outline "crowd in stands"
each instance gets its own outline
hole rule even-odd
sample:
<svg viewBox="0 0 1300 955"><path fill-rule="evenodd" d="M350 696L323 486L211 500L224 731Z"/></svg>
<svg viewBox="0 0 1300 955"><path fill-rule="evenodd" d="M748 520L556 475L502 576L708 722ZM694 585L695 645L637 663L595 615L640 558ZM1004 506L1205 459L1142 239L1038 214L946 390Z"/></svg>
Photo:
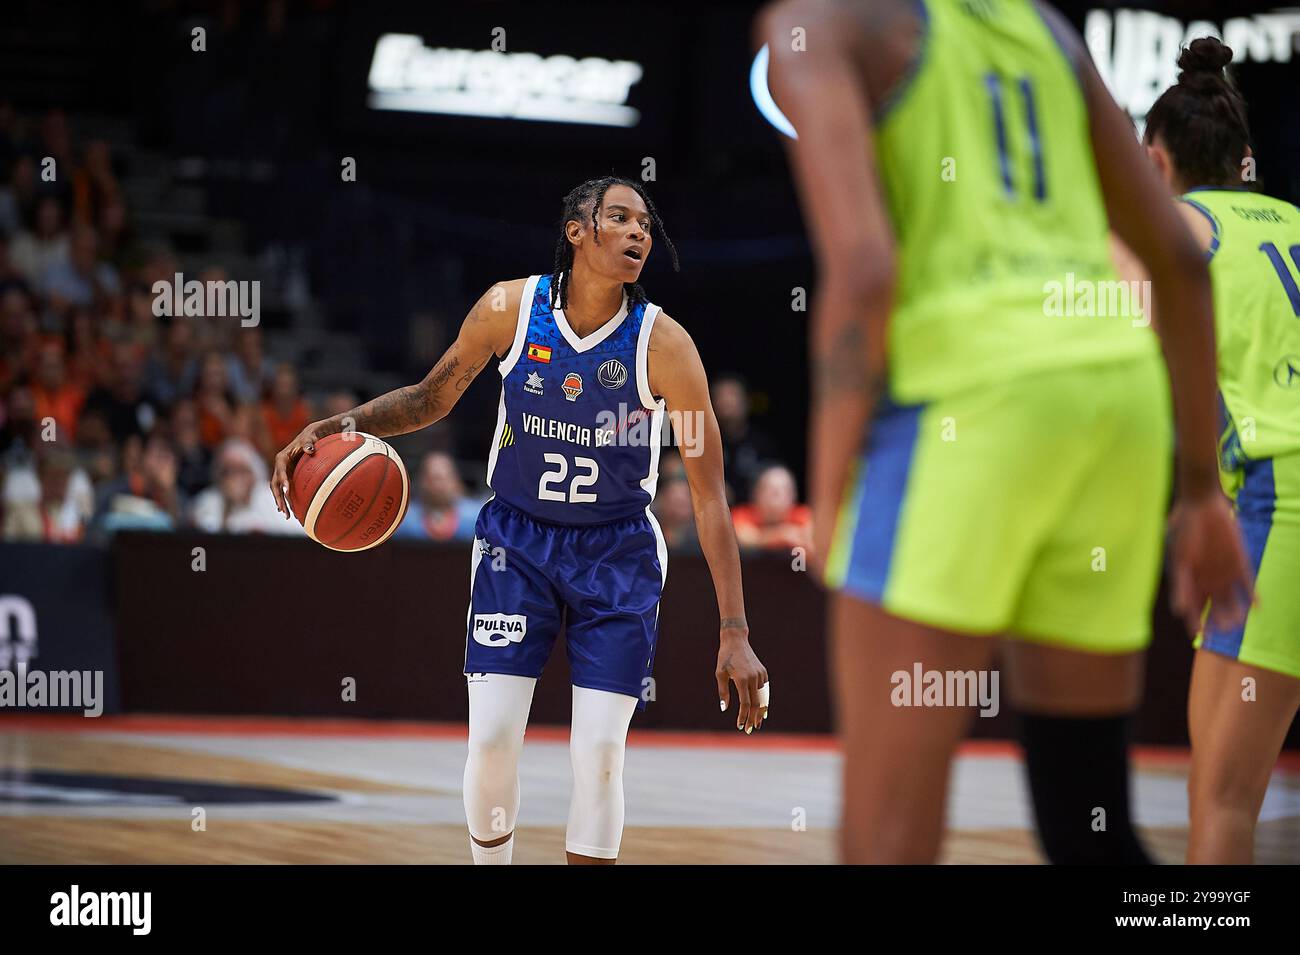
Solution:
<svg viewBox="0 0 1300 955"><path fill-rule="evenodd" d="M0 536L4 541L103 542L121 528L242 533L301 534L301 526L280 516L266 487L272 456L309 422L351 409L359 398L346 391L304 396L294 364L271 360L261 327L243 327L238 318L173 318L156 315L154 285L183 270L171 249L136 234L108 142L76 142L66 118L57 110L31 119L0 102ZM712 395L723 438L726 472L741 546L785 550L808 543L808 510L798 504L793 473L778 463L774 442L750 423L748 395L739 378L715 380ZM412 502L398 538L469 541L486 488L466 489L462 468L444 452L430 452L411 470ZM655 510L671 548L698 549L689 490L679 455L664 454ZM215 263L198 276L200 281L224 282L230 277Z"/></svg>

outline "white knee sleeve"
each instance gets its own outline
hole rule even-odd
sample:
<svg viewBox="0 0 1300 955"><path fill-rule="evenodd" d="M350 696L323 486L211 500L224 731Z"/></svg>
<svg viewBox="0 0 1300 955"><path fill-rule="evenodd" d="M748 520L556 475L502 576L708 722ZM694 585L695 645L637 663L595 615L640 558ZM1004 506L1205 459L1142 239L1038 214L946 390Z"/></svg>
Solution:
<svg viewBox="0 0 1300 955"><path fill-rule="evenodd" d="M637 702L635 697L574 686L573 691L573 708L570 751L574 778L566 841L567 852L594 858L612 859L618 856L624 820L624 798L622 778L627 730Z"/></svg>
<svg viewBox="0 0 1300 955"><path fill-rule="evenodd" d="M513 831L519 806L518 763L536 679L500 674L473 674L468 682L469 700L469 749L463 784L463 794L469 833L478 841L487 842L499 839Z"/></svg>

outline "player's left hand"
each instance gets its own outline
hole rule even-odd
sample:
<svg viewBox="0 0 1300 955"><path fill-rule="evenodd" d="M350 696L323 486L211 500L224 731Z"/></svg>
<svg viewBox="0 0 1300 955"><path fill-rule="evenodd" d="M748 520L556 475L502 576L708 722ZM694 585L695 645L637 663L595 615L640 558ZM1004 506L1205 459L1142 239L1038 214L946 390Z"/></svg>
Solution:
<svg viewBox="0 0 1300 955"><path fill-rule="evenodd" d="M721 711L728 711L730 704L730 683L735 682L739 706L737 729L748 734L759 728L767 717L769 696L768 673L749 645L747 626L727 626L720 631L720 646L715 674Z"/></svg>

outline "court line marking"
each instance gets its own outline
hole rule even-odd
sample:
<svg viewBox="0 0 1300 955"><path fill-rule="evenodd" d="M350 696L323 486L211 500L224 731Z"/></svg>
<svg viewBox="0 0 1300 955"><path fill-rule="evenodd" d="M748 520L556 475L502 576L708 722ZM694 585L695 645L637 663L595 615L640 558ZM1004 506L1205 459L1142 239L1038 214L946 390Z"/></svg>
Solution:
<svg viewBox="0 0 1300 955"><path fill-rule="evenodd" d="M37 732L92 732L270 736L329 736L385 739L400 738L448 739L467 738L467 724L402 721L379 721L331 718L170 716L149 714L108 716L91 719L73 714L7 714L0 718L0 730L21 730ZM838 741L829 734L768 733L762 730L757 736L744 736L738 732L635 730L629 732L629 745L643 747L694 748L739 748L802 751L838 751ZM963 757L1018 758L1019 745L1005 740L976 740L963 741L958 752ZM1186 747L1135 746L1134 757L1142 763L1185 766L1191 757ZM527 739L549 742L568 742L568 726L540 725L527 728ZM1279 757L1277 768L1287 772L1300 772L1300 751L1286 751Z"/></svg>

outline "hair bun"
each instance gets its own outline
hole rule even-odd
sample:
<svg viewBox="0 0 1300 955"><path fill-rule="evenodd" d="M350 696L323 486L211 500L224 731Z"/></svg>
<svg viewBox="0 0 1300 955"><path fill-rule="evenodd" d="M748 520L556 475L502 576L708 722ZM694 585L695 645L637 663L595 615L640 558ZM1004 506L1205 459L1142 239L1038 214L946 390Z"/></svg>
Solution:
<svg viewBox="0 0 1300 955"><path fill-rule="evenodd" d="M1183 83L1197 76L1209 75L1218 79L1224 79L1223 69L1233 60L1233 50L1214 37L1202 37L1194 40L1181 52L1177 64L1181 71L1178 82Z"/></svg>

